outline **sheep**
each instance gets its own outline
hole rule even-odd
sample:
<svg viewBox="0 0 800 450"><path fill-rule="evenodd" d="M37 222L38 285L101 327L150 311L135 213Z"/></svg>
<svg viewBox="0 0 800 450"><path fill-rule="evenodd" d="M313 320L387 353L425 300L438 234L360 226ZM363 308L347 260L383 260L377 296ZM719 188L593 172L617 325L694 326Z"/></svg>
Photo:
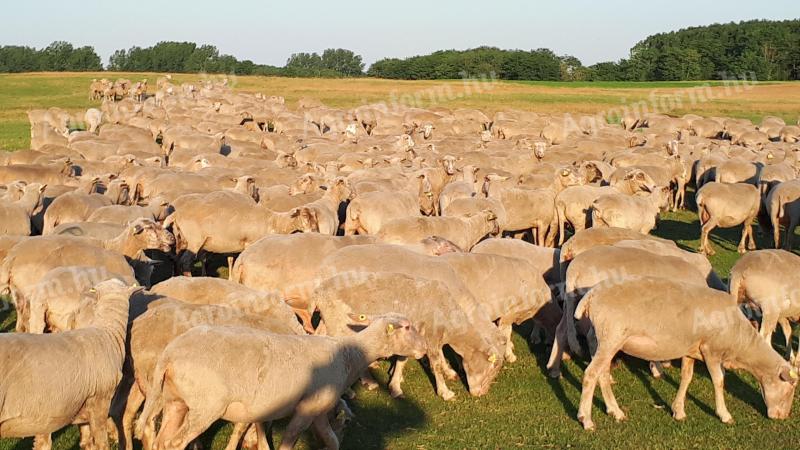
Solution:
<svg viewBox="0 0 800 450"><path fill-rule="evenodd" d="M377 235L379 240L386 243L405 244L410 244L418 242L427 237L435 235L450 240L463 250L467 251L488 234L496 235L499 231L496 215L490 211L481 211L483 212L465 218L455 217L409 217L392 220L384 224Z"/></svg>
<svg viewBox="0 0 800 450"><path fill-rule="evenodd" d="M279 316L261 313L259 309L232 298L213 305L213 299L209 296L202 302L186 303L169 295L159 293L169 291L187 295L191 293L184 289L165 289L156 285L152 292L161 297L149 305L147 311L133 320L129 332L129 353L130 363L124 367L120 401L124 400L124 405L116 405L116 418L121 421L125 448L132 449L133 421L149 392L152 381L151 377L158 358L168 344L176 338L193 327L202 325L219 326L238 326L254 328L281 334L296 335L306 334L301 328ZM148 429L143 432L143 448L151 448L153 430ZM203 282L191 278L193 287L207 287L197 285ZM193 292L201 296L207 293L201 289L197 289ZM239 309L240 304L246 309Z"/></svg>
<svg viewBox="0 0 800 450"><path fill-rule="evenodd" d="M660 188L647 195L639 195L611 194L603 195L594 200L591 210L592 220L592 227L609 227L628 228L648 235L655 228L659 217L659 213L668 207L669 188Z"/></svg>
<svg viewBox="0 0 800 450"><path fill-rule="evenodd" d="M5 366L0 384L3 400L0 404L0 437L23 437L36 435L36 448L50 449L50 434L72 423L88 424L90 435L86 444L90 448L109 449L106 426L110 403L120 380L125 353L125 339L130 295L141 288L127 286L119 280L110 280L98 284L91 292L92 312L79 320L78 329L57 334L36 335L32 334L10 333L0 335L0 349Z"/></svg>
<svg viewBox="0 0 800 450"><path fill-rule="evenodd" d="M788 319L800 316L800 302L795 274L800 265L800 257L790 252L782 250L760 250L746 254L737 261L730 273L730 294L737 304L747 303L756 305L761 311L761 324L759 333L766 343L771 345L773 333L777 324ZM784 327L787 356L791 355L792 350L791 339L791 327Z"/></svg>
<svg viewBox="0 0 800 450"><path fill-rule="evenodd" d="M313 233L307 233L288 235L273 235L264 237L248 247L240 254L233 266L230 279L245 286L268 293L273 293L287 302L301 319L306 330L313 333L315 329L311 323L311 315L314 311L309 311L309 298L314 288L314 279L324 260L328 255L345 246L371 244L376 242L376 238L369 236L352 236L338 237Z"/></svg>
<svg viewBox="0 0 800 450"><path fill-rule="evenodd" d="M102 122L103 118L103 112L95 108L89 108L85 113L84 118L87 127L86 128L88 132L93 133L97 133Z"/></svg>
<svg viewBox="0 0 800 450"><path fill-rule="evenodd" d="M502 231L523 232L530 230L534 243L545 246L553 246L555 239L555 233L557 229L555 207L555 193L550 189L537 189L505 188L500 184L492 181L498 178L486 175L482 191L486 197L496 198L500 200L507 216L507 220Z"/></svg>
<svg viewBox="0 0 800 450"><path fill-rule="evenodd" d="M699 358L705 362L714 385L716 412L723 423L732 423L733 419L725 406L723 389L724 367L741 368L755 376L760 385L769 418L785 420L789 415L798 376L797 371L784 360L763 340L726 294L705 287L668 279L643 277L624 281L612 280L594 288L585 296L575 311L575 319L589 319L597 344L597 349L591 362L584 373L578 418L586 430L595 429L591 414L592 400L598 378L607 410L617 420L625 420L625 414L618 406L612 391L610 376L610 363L619 351L647 360L659 361L682 357L681 380L675 400L672 404L673 416L676 420L684 420L686 416L684 407L687 390L692 378L694 361Z"/></svg>
<svg viewBox="0 0 800 450"><path fill-rule="evenodd" d="M51 270L59 267L81 265L103 268L109 273L133 275L133 271L125 257L119 253L101 248L82 238L59 236L42 236L29 238L18 243L9 251L0 269L0 294L10 294L17 310L17 331L24 331L29 319L28 301L31 289Z"/></svg>
<svg viewBox="0 0 800 450"><path fill-rule="evenodd" d="M743 225L742 237L738 246L738 251L741 255L748 249L755 250L755 242L752 232L752 223L760 210L760 194L757 187L748 183L727 183L709 182L697 191L696 196L701 226L701 234L700 251L707 255L713 255L715 252L709 242L708 236L714 228L719 227L728 228Z"/></svg>
<svg viewBox="0 0 800 450"><path fill-rule="evenodd" d="M345 178L337 178L326 190L325 194L319 199L311 203L304 205L304 210L308 210L311 215L316 219L316 231L323 234L336 235L339 229L339 205L350 196L350 191Z"/></svg>
<svg viewBox="0 0 800 450"><path fill-rule="evenodd" d="M492 321L496 321L498 327L504 334L506 341L505 360L511 363L515 362L517 358L513 351L514 346L511 340L512 326L533 318L551 300L550 289L534 265L523 259L482 253L449 253L439 257L451 266L470 292L487 310Z"/></svg>
<svg viewBox="0 0 800 450"><path fill-rule="evenodd" d="M29 303L30 311L27 324L24 328L28 333L61 332L76 328L77 315L81 308L81 301L83 293L94 286L106 280L117 279L128 285L135 285L136 281L131 272L120 274L110 273L103 267L75 266L66 266L53 269L46 273L36 285L32 287Z"/></svg>
<svg viewBox="0 0 800 450"><path fill-rule="evenodd" d="M471 396L480 396L487 393L491 383L497 375L502 365L502 350L475 328L482 325L473 321L461 307L457 298L459 292L450 290L446 283L414 275L386 272L371 272L362 274L342 273L322 280L313 295L314 300L320 307L320 313L327 333L336 336L349 335L353 333L348 327L350 314L355 311L363 311L367 314L382 314L388 311L399 311L410 318L426 339L425 352L435 379L436 393L446 401L453 399L455 395L446 384L447 373L450 369L442 353L442 346L448 345L461 355ZM397 360L389 383L390 394L395 398L403 396L402 384L405 360Z"/></svg>
<svg viewBox="0 0 800 450"><path fill-rule="evenodd" d="M32 234L31 217L36 209L41 206L43 193L47 186L36 183L26 185L23 189L24 193L19 200L8 203L0 203L0 235L28 236Z"/></svg>
<svg viewBox="0 0 800 450"><path fill-rule="evenodd" d="M42 234L50 234L59 224L85 221L91 216L93 212L101 208L115 204L114 199L110 196L95 193L96 183L100 183L97 177L90 188L88 193L76 191L61 195L55 198L50 204L44 214L44 218Z"/></svg>
<svg viewBox="0 0 800 450"><path fill-rule="evenodd" d="M268 235L275 234L289 234L295 231L318 231L317 213L309 208L298 208L288 213L276 213L256 204L250 197L226 191L219 191L209 194L190 194L176 199L176 211L164 220L164 227L172 226L176 239L176 252L181 254L179 264L183 274L190 275L189 268L192 260L202 252L226 253L240 253L249 245ZM229 259L229 269L232 270L232 263Z"/></svg>
<svg viewBox="0 0 800 450"><path fill-rule="evenodd" d="M418 196L408 192L391 192L375 191L361 194L351 200L347 207L344 228L344 235L363 234L376 235L383 225L391 220L409 217L421 217L421 204Z"/></svg>
<svg viewBox="0 0 800 450"><path fill-rule="evenodd" d="M150 291L156 294L180 300L186 303L202 305L221 305L233 307L244 312L269 316L282 321L296 334L302 334L303 330L291 309L281 298L276 296L271 292L262 292L228 280L206 277L185 277L177 276L161 282L153 286Z"/></svg>
<svg viewBox="0 0 800 450"><path fill-rule="evenodd" d="M576 354L582 353L577 338L577 331L573 318L576 305L587 290L605 280L610 279L622 280L635 276L655 276L671 279L678 279L685 283L706 285L705 275L693 265L678 257L655 255L647 251L628 247L597 246L578 255L567 268L562 295L563 305L563 315L556 332L556 337L547 366L551 377L558 378L560 374L560 367L566 345Z"/></svg>
<svg viewBox="0 0 800 450"><path fill-rule="evenodd" d="M769 219L773 234L773 241L775 248L780 248L780 226L784 224L786 236L783 242L783 248L790 251L793 247L794 231L800 223L800 180L790 180L779 184L769 191L765 200L765 205Z"/></svg>
<svg viewBox="0 0 800 450"><path fill-rule="evenodd" d="M155 420L156 409L163 404L164 413L161 428L155 442L155 448L183 448L218 419L249 423L292 417L283 435L280 450L291 450L302 431L312 424L328 448L335 450L340 447L328 421L327 412L336 406L341 395L373 361L397 354L417 358L425 352L425 341L408 320L401 316L389 315L360 321L368 327L354 337L336 338L318 336L283 336L247 328L202 326L193 328L170 343L158 359L150 392L138 424L139 429ZM219 361L232 351L241 354L247 365L218 365ZM198 383L198 369L208 374ZM234 385L224 380L239 380Z"/></svg>
<svg viewBox="0 0 800 450"><path fill-rule="evenodd" d="M360 274L376 272L388 272L399 273L443 282L451 292L455 300L468 316L475 331L496 349L498 353L506 348L505 336L491 321L491 313L481 299L475 298L453 268L444 260L434 256L423 254L402 245L380 244L347 246L332 253L323 262L317 275L318 279L326 279L339 274L348 274L352 277ZM308 310L313 312L318 306L312 301ZM456 373L446 366L449 377Z"/></svg>
<svg viewBox="0 0 800 450"><path fill-rule="evenodd" d="M476 196L476 186L478 182L477 174L479 169L473 165L468 165L456 170L461 174L461 179L449 183L443 188L439 198L439 205L438 210L441 214L456 198L470 198ZM433 192L430 193L433 197Z"/></svg>

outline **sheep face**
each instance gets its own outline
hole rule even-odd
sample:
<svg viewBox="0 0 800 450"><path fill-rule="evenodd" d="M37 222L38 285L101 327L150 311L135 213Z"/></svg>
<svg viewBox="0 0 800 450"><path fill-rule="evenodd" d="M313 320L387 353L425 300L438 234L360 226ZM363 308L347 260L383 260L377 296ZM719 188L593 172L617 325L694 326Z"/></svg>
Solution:
<svg viewBox="0 0 800 450"><path fill-rule="evenodd" d="M138 219L131 224L131 231L133 235L141 244L141 248L146 249L157 249L168 253L175 244L175 238L169 231L164 229L161 225L150 219Z"/></svg>
<svg viewBox="0 0 800 450"><path fill-rule="evenodd" d="M794 394L798 379L798 373L797 369L786 364L781 369L779 373L774 376L764 377L760 382L762 395L767 406L768 417L772 419L784 419L788 418L790 413Z"/></svg>

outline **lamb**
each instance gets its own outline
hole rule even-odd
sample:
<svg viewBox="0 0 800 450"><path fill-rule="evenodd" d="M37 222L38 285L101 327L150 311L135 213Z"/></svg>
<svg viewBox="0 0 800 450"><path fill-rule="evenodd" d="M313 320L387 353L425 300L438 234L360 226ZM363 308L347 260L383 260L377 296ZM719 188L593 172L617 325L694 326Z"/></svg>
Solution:
<svg viewBox="0 0 800 450"><path fill-rule="evenodd" d="M564 282L563 299L563 315L556 332L556 338L547 367L551 377L558 378L560 374L560 367L566 345L576 354L582 353L577 338L577 331L573 318L576 305L587 291L601 282L609 279L622 280L637 276L655 276L667 279L676 279L686 283L707 286L704 274L691 264L678 257L655 255L647 251L629 247L599 246L583 252L570 263Z"/></svg>
<svg viewBox="0 0 800 450"><path fill-rule="evenodd" d="M800 267L800 257L788 251L780 250L759 250L745 255L739 259L731 270L730 281L730 294L737 303L747 303L754 304L761 310L762 318L759 333L768 345L771 345L772 335L778 323L800 316L800 300L796 272ZM787 353L791 355L791 327L783 327Z"/></svg>
<svg viewBox="0 0 800 450"><path fill-rule="evenodd" d="M176 252L181 254L179 264L183 274L190 275L189 267L194 259L203 252L226 253L240 253L249 245L268 235L275 234L289 234L295 231L317 231L318 224L315 212L308 208L298 208L288 213L275 213L255 203L250 197L226 191L218 191L210 194L191 194L180 197L176 202L176 211L166 218L164 223L165 227L172 226L176 239Z"/></svg>
<svg viewBox="0 0 800 450"><path fill-rule="evenodd" d="M346 336L351 334L348 318L353 311L363 311L367 314L382 314L389 310L397 310L411 318L425 338L425 349L435 380L437 394L445 400L453 399L455 395L448 387L445 380L446 374L450 370L442 352L442 346L449 345L462 357L470 393L476 396L485 395L502 365L502 357L497 346L478 330L473 329L477 325L461 307L456 297L461 294L449 289L446 283L414 275L386 272L373 272L360 274L342 273L323 280L313 294L314 302L319 305L322 320L329 335ZM406 361L400 360L395 363L389 385L391 395L396 398L402 396L403 371Z"/></svg>
<svg viewBox="0 0 800 450"><path fill-rule="evenodd" d="M709 242L708 236L714 228L719 227L728 228L743 225L742 237L738 246L739 253L743 254L747 249L755 250L755 242L752 230L752 223L759 211L761 202L759 190L756 186L748 183L727 183L709 182L697 191L696 196L701 226L701 235L700 252L712 256L715 252Z"/></svg>
<svg viewBox="0 0 800 450"><path fill-rule="evenodd" d="M23 197L18 200L8 203L0 203L0 235L25 236L32 235L31 217L36 209L41 206L43 193L47 186L36 183L25 185Z"/></svg>
<svg viewBox="0 0 800 450"><path fill-rule="evenodd" d="M170 343L158 359L150 391L156 394L148 396L138 425L141 430L145 423L153 422L159 405L163 404L164 414L162 426L155 443L156 448L183 448L219 418L240 423L252 423L291 417L280 446L281 450L292 449L301 432L312 424L328 449L338 450L339 443L328 421L327 412L336 406L342 394L373 361L395 355L419 358L425 351L425 341L406 318L394 314L360 321L367 326L359 335L339 339L319 336L283 336L246 328L200 326L188 331ZM241 356L242 364L218 365L232 352ZM207 374L198 384L198 369ZM225 380L240 380L233 385ZM286 377L291 372L291 381Z"/></svg>
<svg viewBox="0 0 800 450"><path fill-rule="evenodd" d="M480 213L466 218L454 217L409 217L393 220L384 224L377 236L379 240L386 243L405 244L411 244L416 243L430 236L439 236L453 242L460 248L466 251L470 249L483 238L489 234L496 235L499 231L496 215L490 211L484 211Z"/></svg>
<svg viewBox="0 0 800 450"><path fill-rule="evenodd" d="M36 448L47 449L51 447L50 434L72 423L88 424L90 435L86 444L90 448L109 449L106 426L110 403L120 380L125 353L125 340L128 315L128 302L131 295L140 288L127 286L119 280L109 280L97 285L92 294L92 315L80 320L79 329L62 333L42 335L10 333L0 335L0 349L5 366L0 384L3 394L3 401L0 407L0 437L23 437L36 435Z"/></svg>
<svg viewBox="0 0 800 450"><path fill-rule="evenodd" d="M170 342L190 329L199 325L248 327L280 334L295 335L305 334L296 321L288 322L282 317L269 314L261 314L258 309L246 304L245 310L237 307L243 304L235 301L223 300L217 304L213 304L213 299L208 296L202 303L196 301L191 304L176 300L168 295L149 304L147 311L133 320L129 333L130 363L124 367L121 397L125 399L124 404L124 412L115 414L121 420L126 450L132 448L132 435L134 418L148 395L152 380L151 376L158 358ZM146 429L143 434L143 448L151 448L154 429ZM154 287L154 293L169 291L185 294L190 293L184 289L171 289L174 284L165 290L166 285ZM215 282L205 283L196 278L189 283L195 287L204 287ZM194 293L202 296L208 292L202 289L195 289ZM119 409L123 409L123 405L115 405Z"/></svg>
<svg viewBox="0 0 800 450"><path fill-rule="evenodd" d="M724 367L741 368L755 376L759 382L769 418L784 419L789 416L798 377L797 371L778 355L758 334L727 294L704 287L661 278L645 278L614 280L593 288L579 304L575 313L576 319L589 319L598 344L594 357L584 373L578 419L588 431L595 428L591 415L592 400L598 378L607 410L617 420L625 420L625 414L618 406L613 394L610 377L610 364L615 355L620 351L645 360L658 361L682 358L681 380L676 397L672 405L673 417L677 420L684 420L686 416L684 408L686 393L693 374L694 361L700 359L705 362L714 385L716 412L723 423L732 423L733 419L725 405L723 388Z"/></svg>

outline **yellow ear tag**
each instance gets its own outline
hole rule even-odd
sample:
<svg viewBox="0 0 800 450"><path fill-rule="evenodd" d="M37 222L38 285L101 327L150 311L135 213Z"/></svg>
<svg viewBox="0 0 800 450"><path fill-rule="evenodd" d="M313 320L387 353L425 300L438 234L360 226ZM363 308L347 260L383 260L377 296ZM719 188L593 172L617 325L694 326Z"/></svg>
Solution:
<svg viewBox="0 0 800 450"><path fill-rule="evenodd" d="M569 171L565 169L561 172L562 176L567 176L569 175Z"/></svg>
<svg viewBox="0 0 800 450"><path fill-rule="evenodd" d="M364 322L362 321L366 321L366 315L362 314L358 316L358 320Z"/></svg>
<svg viewBox="0 0 800 450"><path fill-rule="evenodd" d="M790 377L795 380L796 380L799 378L798 371L794 368L792 368L789 373Z"/></svg>
<svg viewBox="0 0 800 450"><path fill-rule="evenodd" d="M394 333L395 329L394 325L390 323L391 324L388 324L386 329L387 335L391 335Z"/></svg>
<svg viewBox="0 0 800 450"><path fill-rule="evenodd" d="M497 357L495 354L491 354L488 359L488 360L491 364L495 364L497 361Z"/></svg>
<svg viewBox="0 0 800 450"><path fill-rule="evenodd" d="M91 293L95 293L97 292L95 288L90 288L89 291Z"/></svg>

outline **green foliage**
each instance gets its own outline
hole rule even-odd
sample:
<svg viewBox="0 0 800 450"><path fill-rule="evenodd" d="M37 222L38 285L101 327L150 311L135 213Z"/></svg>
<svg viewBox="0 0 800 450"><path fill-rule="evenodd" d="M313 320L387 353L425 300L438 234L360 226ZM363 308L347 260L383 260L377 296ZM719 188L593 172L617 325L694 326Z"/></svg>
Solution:
<svg viewBox="0 0 800 450"><path fill-rule="evenodd" d="M78 48L74 48L72 44L62 41L55 41L45 48L40 50L31 47L19 46L0 46L0 73L12 73L42 71L95 71L102 70L101 60L92 47L87 46Z"/></svg>
<svg viewBox="0 0 800 450"><path fill-rule="evenodd" d="M554 81L562 79L562 60L547 48L529 51L517 50L503 50L493 47L480 47L473 49L461 51L454 50L440 51L427 55L401 59L385 59L375 62L368 71L369 76L394 79L455 79L480 76L512 80L550 80ZM571 68L565 67L563 73L572 76L574 68L583 68L577 58L565 57L570 59L563 63L567 66L572 64Z"/></svg>
<svg viewBox="0 0 800 450"><path fill-rule="evenodd" d="M364 65L362 61L362 57L349 50L343 49L326 49L322 55L315 53L302 53L292 54L288 60L283 71L285 76L304 77L355 77L363 75Z"/></svg>
<svg viewBox="0 0 800 450"><path fill-rule="evenodd" d="M630 58L616 62L604 62L589 67L589 77L593 80L646 81L711 80L745 76L763 81L780 80L799 80L800 74L800 20L774 21L757 20L744 22L694 27L672 32L653 35L638 43L631 49Z"/></svg>

